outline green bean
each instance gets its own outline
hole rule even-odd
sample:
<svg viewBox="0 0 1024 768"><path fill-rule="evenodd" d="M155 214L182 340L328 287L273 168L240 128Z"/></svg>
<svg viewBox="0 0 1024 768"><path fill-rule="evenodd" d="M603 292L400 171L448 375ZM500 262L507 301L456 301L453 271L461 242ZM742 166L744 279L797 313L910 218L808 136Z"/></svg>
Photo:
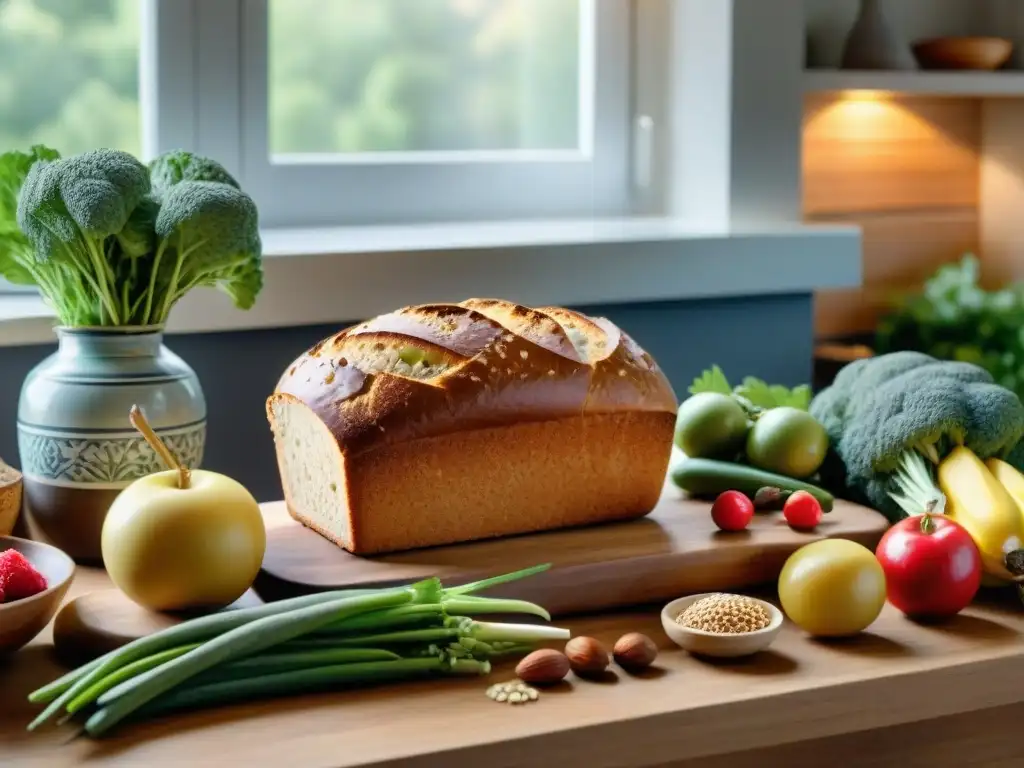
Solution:
<svg viewBox="0 0 1024 768"><path fill-rule="evenodd" d="M290 640L348 616L389 607L418 599L440 599L440 586L436 579L401 590L338 600L302 608L280 615L267 616L213 638L187 654L121 684L103 694L97 703L105 708L103 720L89 732L98 735L111 727L143 705L195 675L212 667Z"/></svg>
<svg viewBox="0 0 1024 768"><path fill-rule="evenodd" d="M381 590L364 589L319 593L249 608L229 609L186 621L129 643L107 654L88 666L84 674L76 670L30 694L28 699L41 701L50 700L48 706L29 724L28 729L33 730L50 719L66 706L69 701L93 684L117 669L135 661L167 649L197 641L203 641L262 618L277 615L308 606L321 604L344 597L380 594ZM53 691L60 691L56 698L50 698ZM403 588L398 588L387 592L399 592Z"/></svg>
<svg viewBox="0 0 1024 768"><path fill-rule="evenodd" d="M310 668L193 686L184 686L152 700L134 713L139 718L150 717L184 709L190 710L247 700L327 690L345 685L393 681L440 673L478 675L489 674L490 664L486 661L462 660L449 661L437 658L418 658L393 661L370 662ZM102 735L123 717L111 707L97 711L86 722L85 729L92 736Z"/></svg>

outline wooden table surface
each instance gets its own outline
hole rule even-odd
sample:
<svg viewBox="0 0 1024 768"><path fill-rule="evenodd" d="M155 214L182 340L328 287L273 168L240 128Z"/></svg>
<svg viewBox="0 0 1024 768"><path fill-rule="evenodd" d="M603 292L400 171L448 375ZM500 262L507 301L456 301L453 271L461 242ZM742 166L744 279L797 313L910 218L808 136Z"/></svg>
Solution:
<svg viewBox="0 0 1024 768"><path fill-rule="evenodd" d="M133 727L103 741L91 741L59 728L29 735L23 728L36 709L25 702L25 693L59 674L47 631L0 666L0 766L71 766L286 766L290 768L340 768L344 766L512 766L517 765L602 766L809 766L827 752L830 765L929 766L1021 766L1019 723L1024 715L1024 608L1010 597L971 609L945 627L921 627L906 620L889 607L867 634L839 643L813 642L787 623L772 649L755 658L727 663L701 661L670 645L660 629L657 608L563 622L577 634L590 634L610 644L625 631L646 631L663 649L655 668L639 679L620 673L603 682L572 681L527 706L498 705L483 696L488 683L513 678L512 666L500 666L489 679L442 680L296 698L197 712ZM104 573L81 568L69 597L110 586Z"/></svg>

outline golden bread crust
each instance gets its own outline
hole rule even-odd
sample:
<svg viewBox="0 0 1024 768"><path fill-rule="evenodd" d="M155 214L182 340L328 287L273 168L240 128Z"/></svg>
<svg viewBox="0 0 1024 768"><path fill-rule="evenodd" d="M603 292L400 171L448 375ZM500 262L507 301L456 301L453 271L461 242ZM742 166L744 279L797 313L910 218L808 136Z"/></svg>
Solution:
<svg viewBox="0 0 1024 768"><path fill-rule="evenodd" d="M272 420L271 400L291 396L309 406L337 439L341 452L348 457L407 442L465 431L602 413L645 412L675 413L679 403L661 368L634 341L609 321L560 308L534 309L496 299L471 299L458 304L438 304L409 307L363 322L321 341L294 361L282 375L267 407Z"/></svg>

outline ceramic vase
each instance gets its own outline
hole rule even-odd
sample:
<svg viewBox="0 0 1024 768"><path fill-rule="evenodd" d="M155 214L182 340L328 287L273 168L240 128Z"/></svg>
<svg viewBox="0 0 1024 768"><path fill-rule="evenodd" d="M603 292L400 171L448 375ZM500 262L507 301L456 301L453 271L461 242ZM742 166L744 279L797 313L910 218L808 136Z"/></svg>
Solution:
<svg viewBox="0 0 1024 768"><path fill-rule="evenodd" d="M58 349L30 372L23 383L18 408L17 432L26 507L33 522L47 538L81 563L101 562L100 536L106 512L117 494L135 479L165 469L163 463L129 421L130 408L136 404L179 461L194 469L202 462L206 431L206 403L196 374L182 359L165 347L160 326L96 328L57 328Z"/></svg>
<svg viewBox="0 0 1024 768"><path fill-rule="evenodd" d="M918 68L907 41L900 36L886 17L881 0L861 0L859 14L845 41L841 65L843 69L876 70L912 70Z"/></svg>

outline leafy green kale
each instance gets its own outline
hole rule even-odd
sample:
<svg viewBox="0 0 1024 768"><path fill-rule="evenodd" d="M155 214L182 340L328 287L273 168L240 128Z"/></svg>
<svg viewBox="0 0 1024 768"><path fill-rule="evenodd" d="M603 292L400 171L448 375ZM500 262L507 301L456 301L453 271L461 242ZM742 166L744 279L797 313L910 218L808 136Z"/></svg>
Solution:
<svg viewBox="0 0 1024 768"><path fill-rule="evenodd" d="M33 147L31 154L13 152L0 156L0 274L13 282L38 285L65 325L163 325L175 303L194 287L216 287L228 294L239 308L250 309L263 286L257 206L222 165L181 150L163 154L147 166L128 153L104 148L63 159L45 147Z"/></svg>
<svg viewBox="0 0 1024 768"><path fill-rule="evenodd" d="M17 209L19 192L33 164L38 160L50 161L60 156L54 151L38 145L32 147L28 153L12 151L0 155L0 276L15 284L30 285L37 283L36 270L32 261L31 244L17 224Z"/></svg>
<svg viewBox="0 0 1024 768"><path fill-rule="evenodd" d="M733 387L719 366L714 364L711 369L705 370L691 385L688 390L691 395L703 392L714 392L734 396L751 410L768 410L773 408L787 406L807 411L813 398L811 388L807 385L800 385L792 389L779 385L770 385L763 381L751 376L745 377L740 385Z"/></svg>

